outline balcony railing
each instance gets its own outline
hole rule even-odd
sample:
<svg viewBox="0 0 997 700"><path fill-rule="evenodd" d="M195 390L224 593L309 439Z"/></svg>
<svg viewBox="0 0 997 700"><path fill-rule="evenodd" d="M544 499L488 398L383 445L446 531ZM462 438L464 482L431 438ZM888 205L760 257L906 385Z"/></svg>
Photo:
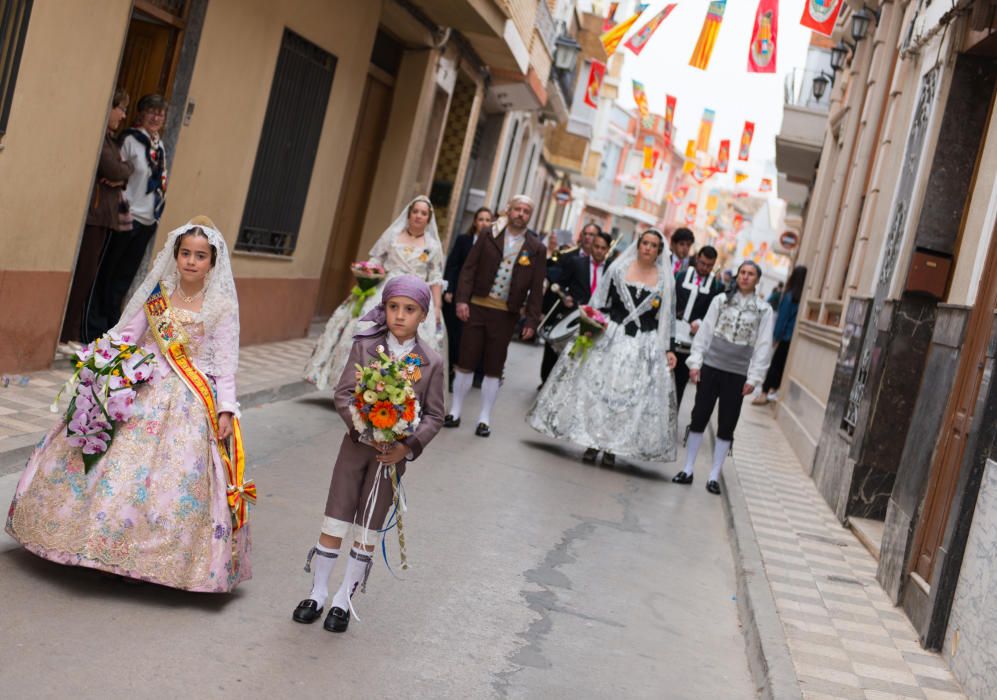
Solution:
<svg viewBox="0 0 997 700"><path fill-rule="evenodd" d="M784 91L784 104L790 106L802 107L812 110L825 113L829 110L831 87L829 83L825 92L819 101L813 94L813 81L822 74L818 71L807 70L800 68L795 68L785 76Z"/></svg>
<svg viewBox="0 0 997 700"><path fill-rule="evenodd" d="M554 55L557 32L557 26L548 6L546 0L539 0L538 5L536 19L536 28L550 55Z"/></svg>

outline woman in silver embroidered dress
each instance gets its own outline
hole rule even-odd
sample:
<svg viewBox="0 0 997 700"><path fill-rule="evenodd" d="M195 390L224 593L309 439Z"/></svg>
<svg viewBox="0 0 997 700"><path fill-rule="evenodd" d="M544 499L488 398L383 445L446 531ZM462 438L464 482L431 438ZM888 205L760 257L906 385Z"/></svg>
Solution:
<svg viewBox="0 0 997 700"><path fill-rule="evenodd" d="M438 234L434 211L428 198L420 195L410 202L396 219L384 232L370 251L369 260L380 263L386 270L385 279L380 282L375 293L366 298L359 314L354 314L355 298L351 295L336 310L330 318L305 369L303 378L323 390L335 385L343 371L352 346L353 335L370 324L358 320L381 302L381 290L388 279L405 274L413 274L425 280L431 287L432 297L430 309L419 331L420 338L427 343L446 360L447 354L446 333L442 318L442 295L445 290L444 271L444 253Z"/></svg>
<svg viewBox="0 0 997 700"><path fill-rule="evenodd" d="M676 359L671 349L675 319L674 279L669 271L662 233L652 229L646 231L612 264L597 287L590 304L608 315L609 326L586 353L573 357L569 347L563 351L527 417L530 427L551 437L570 440L587 447L584 459L593 462L600 451L604 451L603 464L613 465L617 454L643 460L672 461L676 455L676 402L672 372Z"/></svg>

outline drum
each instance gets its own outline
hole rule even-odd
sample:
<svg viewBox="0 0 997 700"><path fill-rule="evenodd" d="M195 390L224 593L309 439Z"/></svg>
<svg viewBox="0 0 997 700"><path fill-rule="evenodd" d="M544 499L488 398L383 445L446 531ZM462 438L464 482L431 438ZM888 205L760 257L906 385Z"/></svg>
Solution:
<svg viewBox="0 0 997 700"><path fill-rule="evenodd" d="M560 354L574 338L578 332L580 311L575 309L556 324L549 328L545 327L541 332L541 336L546 343L556 352Z"/></svg>

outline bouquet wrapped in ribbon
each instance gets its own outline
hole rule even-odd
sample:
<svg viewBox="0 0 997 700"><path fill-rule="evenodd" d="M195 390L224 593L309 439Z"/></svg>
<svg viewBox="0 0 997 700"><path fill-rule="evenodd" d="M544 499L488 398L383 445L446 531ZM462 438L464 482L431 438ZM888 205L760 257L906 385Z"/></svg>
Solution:
<svg viewBox="0 0 997 700"><path fill-rule="evenodd" d="M422 358L413 352L399 360L393 360L387 355L383 346L377 346L378 357L371 360L366 366L356 365L356 383L353 403L349 406L354 428L361 434L361 440L376 447L390 444L413 434L420 421L420 411L413 385L421 376ZM397 470L393 464L386 466L393 489L393 517L389 519L398 530L402 570L407 569L402 513L405 509L404 502L400 497ZM371 496L376 500L376 492Z"/></svg>
<svg viewBox="0 0 997 700"><path fill-rule="evenodd" d="M583 359L596 340L604 333L608 325L608 319L599 310L587 305L581 305L579 309L579 333L569 352L572 357L576 357L580 354Z"/></svg>
<svg viewBox="0 0 997 700"><path fill-rule="evenodd" d="M364 304L369 297L373 296L379 283L385 278L386 274L384 267L379 263L371 261L359 261L351 264L351 270L357 282L351 291L354 302L352 314L354 318L358 318L361 314Z"/></svg>
<svg viewBox="0 0 997 700"><path fill-rule="evenodd" d="M85 473L89 471L110 447L114 436L115 424L127 421L134 413L135 387L151 378L157 359L151 351L133 342L129 337L115 338L103 336L76 353L77 357L75 373L59 392L51 407L52 412L59 412L59 402L64 391L70 391L71 398L65 414L68 442L82 451Z"/></svg>

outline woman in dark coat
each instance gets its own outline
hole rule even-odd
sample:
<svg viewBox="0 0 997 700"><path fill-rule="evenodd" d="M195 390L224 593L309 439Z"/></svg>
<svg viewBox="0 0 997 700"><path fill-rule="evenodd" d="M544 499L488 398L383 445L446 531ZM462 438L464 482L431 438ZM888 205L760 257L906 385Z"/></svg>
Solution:
<svg viewBox="0 0 997 700"><path fill-rule="evenodd" d="M461 270L476 239L478 232L489 229L493 220L493 213L488 207L481 207L475 213L469 230L456 238L446 260L444 275L447 285L444 295L443 316L447 330L449 350L449 360L448 385L451 391L454 373L454 365L459 356L461 333L463 324L456 316L454 299Z"/></svg>

